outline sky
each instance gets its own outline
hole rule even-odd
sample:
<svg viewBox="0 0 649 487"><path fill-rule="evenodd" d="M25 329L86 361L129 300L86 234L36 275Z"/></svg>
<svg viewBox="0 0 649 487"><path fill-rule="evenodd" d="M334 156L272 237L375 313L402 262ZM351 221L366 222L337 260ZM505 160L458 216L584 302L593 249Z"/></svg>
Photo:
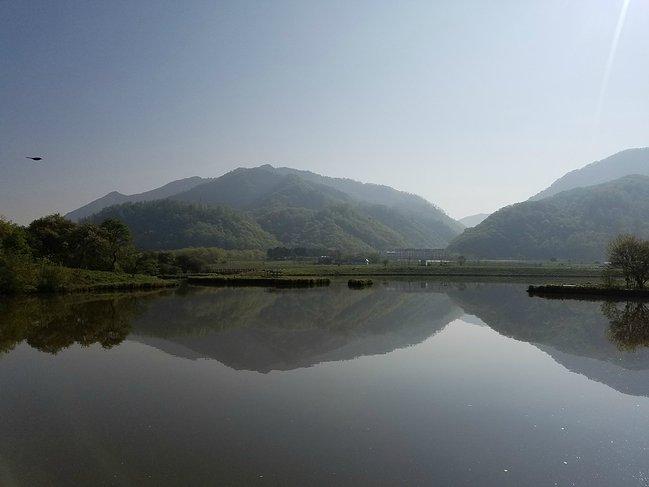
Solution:
<svg viewBox="0 0 649 487"><path fill-rule="evenodd" d="M175 179L192 176L214 177L240 166L252 167L267 163L310 170L327 175L385 184L423 196L457 218L525 200L568 171L628 148L649 145L649 0L609 0L289 1L147 1L54 1L0 0L0 214L23 224L47 213L70 211L113 190L128 194L149 190ZM32 163L25 156L44 156L42 163Z"/></svg>

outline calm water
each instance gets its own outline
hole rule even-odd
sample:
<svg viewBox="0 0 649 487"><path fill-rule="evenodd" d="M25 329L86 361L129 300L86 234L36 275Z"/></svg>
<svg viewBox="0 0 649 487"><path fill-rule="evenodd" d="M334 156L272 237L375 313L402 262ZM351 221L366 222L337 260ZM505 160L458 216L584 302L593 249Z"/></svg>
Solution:
<svg viewBox="0 0 649 487"><path fill-rule="evenodd" d="M310 290L287 290L194 288L137 295L71 296L0 301L0 485L495 485L649 485L649 348L649 314L641 304L610 306L595 302L553 301L527 297L522 284L383 283L370 290L350 291L344 286Z"/></svg>

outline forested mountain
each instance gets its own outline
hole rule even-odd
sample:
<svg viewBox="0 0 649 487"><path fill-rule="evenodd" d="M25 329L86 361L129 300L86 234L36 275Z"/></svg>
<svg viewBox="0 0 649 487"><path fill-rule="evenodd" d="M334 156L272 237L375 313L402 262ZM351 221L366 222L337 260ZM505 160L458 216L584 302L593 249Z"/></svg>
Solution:
<svg viewBox="0 0 649 487"><path fill-rule="evenodd" d="M203 220L207 207L220 208L220 219L238 218L255 223L276 245L340 249L352 252L365 252L398 247L444 247L463 227L438 208L420 197L383 186L321 176L313 173L266 165L254 168L240 168L167 197L182 204L176 206L152 205L128 205L102 212L93 219L115 216L124 220L131 228L137 244L143 243L149 249L156 242L163 244L156 225L167 227L162 220L164 210L174 211L176 219L180 213L190 212L180 220L194 228ZM181 236L189 234L183 230L164 242L165 248L199 245ZM201 241L213 241L213 227L202 236ZM249 239L243 238L237 246L227 248L259 248L256 244L251 247L240 246ZM154 212L154 223L145 221ZM234 234L225 240L232 245ZM215 242L200 245L222 246ZM222 242L223 234L214 241ZM124 213L124 217L119 217L115 212Z"/></svg>
<svg viewBox="0 0 649 487"><path fill-rule="evenodd" d="M242 213L223 206L210 207L180 202L167 199L118 205L107 208L89 218L92 221L101 222L108 218L116 218L124 222L131 230L136 247L143 249L173 249L185 247L220 247L226 249L263 249L280 244L275 238L260 228L254 220Z"/></svg>
<svg viewBox="0 0 649 487"><path fill-rule="evenodd" d="M506 258L535 259L570 259L582 261L605 261L606 246L615 236L622 233L631 233L641 237L649 237L649 176L632 175L599 185L573 189L538 201L529 201L509 206L497 211L476 227L467 230L448 246L450 251L474 257L498 259Z"/></svg>
<svg viewBox="0 0 649 487"><path fill-rule="evenodd" d="M625 150L602 160L594 162L580 169L572 171L555 181L551 186L534 196L529 200L539 200L573 188L591 186L615 180L624 176L636 174L649 175L649 148L638 148Z"/></svg>
<svg viewBox="0 0 649 487"><path fill-rule="evenodd" d="M364 183L345 178L333 178L320 175L309 171L304 171L285 167L273 168L278 174L291 174L299 176L303 179L334 188L350 196L352 199L372 205L380 205L425 218L430 221L437 221L459 232L463 226L447 215L439 208L418 195L398 190L388 186L369 183Z"/></svg>
<svg viewBox="0 0 649 487"><path fill-rule="evenodd" d="M149 201L166 198L178 193L188 190L207 181L206 179L196 176L174 181L156 189L141 193L132 195L127 195L114 191L69 213L64 216L73 221L78 221L102 210L110 206L130 202Z"/></svg>
<svg viewBox="0 0 649 487"><path fill-rule="evenodd" d="M480 213L473 215L467 216L458 220L461 223L468 228L473 227L477 225L486 219L490 215L486 213Z"/></svg>

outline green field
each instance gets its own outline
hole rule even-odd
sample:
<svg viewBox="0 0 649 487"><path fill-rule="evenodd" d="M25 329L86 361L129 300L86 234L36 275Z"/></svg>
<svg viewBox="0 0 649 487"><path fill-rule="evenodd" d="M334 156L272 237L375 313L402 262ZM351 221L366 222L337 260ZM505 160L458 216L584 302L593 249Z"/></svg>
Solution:
<svg viewBox="0 0 649 487"><path fill-rule="evenodd" d="M322 265L311 263L287 261L248 261L246 262L231 262L219 268L213 267L211 272L218 273L226 273L235 270L245 274L277 272L281 276L423 276L503 277L536 277L559 278L599 278L602 271L602 266L593 264L573 264L549 262L543 263L517 262L506 261L494 262L473 262L462 265L455 263L445 263L425 266L391 263L387 265L381 264L359 265L344 264L340 265Z"/></svg>

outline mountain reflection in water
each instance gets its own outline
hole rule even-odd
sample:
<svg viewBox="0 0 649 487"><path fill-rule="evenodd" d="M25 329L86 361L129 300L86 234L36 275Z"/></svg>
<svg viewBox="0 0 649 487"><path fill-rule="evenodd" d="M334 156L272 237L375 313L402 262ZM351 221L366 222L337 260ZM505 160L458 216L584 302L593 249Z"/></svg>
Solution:
<svg viewBox="0 0 649 487"><path fill-rule="evenodd" d="M7 353L23 341L39 351L55 354L75 343L84 346L96 344L109 349L127 339L152 346L169 354L190 359L214 359L236 370L250 370L263 373L308 367L318 363L353 359L360 356L382 354L423 342L463 315L466 322L484 323L502 335L535 345L567 368L626 393L649 396L649 310L643 302L609 303L531 298L526 295L523 284L491 283L443 283L423 282L383 282L371 289L352 291L341 285L327 289L271 290L248 288L189 288L143 293L14 298L0 301L0 353Z"/></svg>

